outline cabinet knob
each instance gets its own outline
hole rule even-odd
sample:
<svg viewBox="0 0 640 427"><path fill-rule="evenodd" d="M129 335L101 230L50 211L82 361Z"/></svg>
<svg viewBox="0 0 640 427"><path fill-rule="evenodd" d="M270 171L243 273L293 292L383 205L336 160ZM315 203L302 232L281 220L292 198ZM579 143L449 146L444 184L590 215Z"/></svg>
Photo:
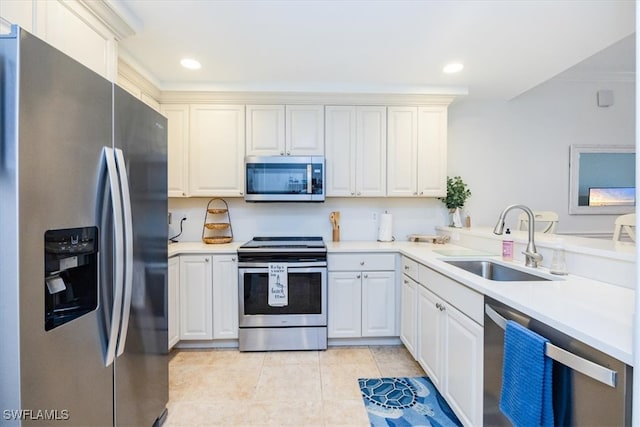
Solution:
<svg viewBox="0 0 640 427"><path fill-rule="evenodd" d="M355 196L355 192L354 192L349 193L353 196L354 194Z"/></svg>
<svg viewBox="0 0 640 427"><path fill-rule="evenodd" d="M359 279L361 278L361 275L357 275L356 278Z"/></svg>
<svg viewBox="0 0 640 427"><path fill-rule="evenodd" d="M284 151L281 151L280 154L281 156L285 154Z"/></svg>
<svg viewBox="0 0 640 427"><path fill-rule="evenodd" d="M209 258L205 258L205 262L209 262Z"/></svg>
<svg viewBox="0 0 640 427"><path fill-rule="evenodd" d="M415 196L419 193L416 192L414 192L413 195Z"/></svg>
<svg viewBox="0 0 640 427"><path fill-rule="evenodd" d="M407 265L405 265L404 268L405 270L409 270L411 268Z"/></svg>
<svg viewBox="0 0 640 427"><path fill-rule="evenodd" d="M235 256L234 258L233 256L231 259L232 262L235 262L236 260Z"/></svg>
<svg viewBox="0 0 640 427"><path fill-rule="evenodd" d="M424 192L422 191L421 190L420 195L424 195Z"/></svg>
<svg viewBox="0 0 640 427"><path fill-rule="evenodd" d="M361 194L361 192L357 192L357 196L360 196Z"/></svg>
<svg viewBox="0 0 640 427"><path fill-rule="evenodd" d="M404 284L409 284L408 280L405 279L403 280Z"/></svg>
<svg viewBox="0 0 640 427"><path fill-rule="evenodd" d="M360 261L360 265L362 266L366 263L364 261Z"/></svg>
<svg viewBox="0 0 640 427"><path fill-rule="evenodd" d="M365 274L364 277L365 279L368 278L368 274Z"/></svg>
<svg viewBox="0 0 640 427"><path fill-rule="evenodd" d="M290 151L287 151L286 155L287 154L288 157L291 153L290 152Z"/></svg>
<svg viewBox="0 0 640 427"><path fill-rule="evenodd" d="M239 192L239 193L242 197L244 194L243 192Z"/></svg>

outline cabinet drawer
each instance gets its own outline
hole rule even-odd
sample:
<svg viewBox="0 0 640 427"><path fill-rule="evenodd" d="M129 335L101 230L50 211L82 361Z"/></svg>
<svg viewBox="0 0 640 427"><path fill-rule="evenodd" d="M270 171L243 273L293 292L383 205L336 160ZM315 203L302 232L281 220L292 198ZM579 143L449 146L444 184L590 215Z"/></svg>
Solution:
<svg viewBox="0 0 640 427"><path fill-rule="evenodd" d="M408 276L416 281L418 281L419 274L418 263L410 258L403 256L402 259L401 271Z"/></svg>
<svg viewBox="0 0 640 427"><path fill-rule="evenodd" d="M484 312L484 300L483 295L423 265L419 265L419 283L452 305L479 324L483 326Z"/></svg>
<svg viewBox="0 0 640 427"><path fill-rule="evenodd" d="M353 254L328 254L328 270L331 271L390 271L395 270L395 265L396 255L389 253L355 253Z"/></svg>

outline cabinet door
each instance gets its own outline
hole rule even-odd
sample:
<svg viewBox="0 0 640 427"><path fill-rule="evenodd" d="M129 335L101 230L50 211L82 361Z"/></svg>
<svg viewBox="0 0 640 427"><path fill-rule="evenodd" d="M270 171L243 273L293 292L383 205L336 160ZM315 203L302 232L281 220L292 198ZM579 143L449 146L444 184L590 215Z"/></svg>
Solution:
<svg viewBox="0 0 640 427"><path fill-rule="evenodd" d="M356 106L327 106L325 110L326 118L325 132L326 138L326 196L331 197L341 196L346 197L355 196L356 182Z"/></svg>
<svg viewBox="0 0 640 427"><path fill-rule="evenodd" d="M213 339L238 339L238 275L236 259L236 255L217 255L212 257L213 287Z"/></svg>
<svg viewBox="0 0 640 427"><path fill-rule="evenodd" d="M348 338L361 337L361 272L329 272L328 277L328 338Z"/></svg>
<svg viewBox="0 0 640 427"><path fill-rule="evenodd" d="M246 154L258 156L275 155L285 155L285 105L246 105Z"/></svg>
<svg viewBox="0 0 640 427"><path fill-rule="evenodd" d="M418 184L417 188L419 196L432 197L446 196L447 139L447 106L433 106L431 107L418 107L418 145L417 162Z"/></svg>
<svg viewBox="0 0 640 427"><path fill-rule="evenodd" d="M115 81L117 77L117 43L114 35L82 2L56 1L37 1L35 7L34 34L110 81Z"/></svg>
<svg viewBox="0 0 640 427"><path fill-rule="evenodd" d="M188 196L188 152L189 130L189 106L182 104L170 104L161 106L161 112L167 117L168 129L168 197L184 197Z"/></svg>
<svg viewBox="0 0 640 427"><path fill-rule="evenodd" d="M366 197L384 197L386 193L387 147L387 128L386 107L370 106L372 107L357 107L357 129L356 182L356 195Z"/></svg>
<svg viewBox="0 0 640 427"><path fill-rule="evenodd" d="M415 281L403 274L401 290L401 328L400 337L405 346L412 356L415 358L417 357L416 349L417 331L417 325L418 321L417 316L417 286L419 286Z"/></svg>
<svg viewBox="0 0 640 427"><path fill-rule="evenodd" d="M170 349L180 340L179 318L180 314L179 305L179 289L180 278L179 257L173 257L168 259L168 290L167 295L168 301L166 305L168 308L167 318L168 316L168 348Z"/></svg>
<svg viewBox="0 0 640 427"><path fill-rule="evenodd" d="M320 105L286 105L285 136L286 155L312 155L323 156L325 151L324 148L324 106Z"/></svg>
<svg viewBox="0 0 640 427"><path fill-rule="evenodd" d="M388 107L388 145L387 154L388 158L387 171L387 196L410 197L417 195L417 166L418 120L417 107Z"/></svg>
<svg viewBox="0 0 640 427"><path fill-rule="evenodd" d="M212 327L212 277L211 256L202 256L191 255L180 257L180 340L204 340L213 338Z"/></svg>
<svg viewBox="0 0 640 427"><path fill-rule="evenodd" d="M445 397L464 425L482 425L483 411L483 328L456 309L447 304L446 309L446 320L443 350L444 369L442 378L445 383L443 388Z"/></svg>
<svg viewBox="0 0 640 427"><path fill-rule="evenodd" d="M423 287L419 285L418 290L418 361L438 389L441 390L442 370L443 362L442 357L442 344L443 340L442 335L444 331L444 317L440 311L439 307L442 302L432 293L427 290Z"/></svg>
<svg viewBox="0 0 640 427"><path fill-rule="evenodd" d="M384 337L397 336L396 329L396 320L395 303L396 299L395 284L395 272L386 271L384 272L362 272L362 337Z"/></svg>
<svg viewBox="0 0 640 427"><path fill-rule="evenodd" d="M190 111L189 180L191 196L202 197L240 197L244 191L244 128L245 118L244 105L192 105Z"/></svg>

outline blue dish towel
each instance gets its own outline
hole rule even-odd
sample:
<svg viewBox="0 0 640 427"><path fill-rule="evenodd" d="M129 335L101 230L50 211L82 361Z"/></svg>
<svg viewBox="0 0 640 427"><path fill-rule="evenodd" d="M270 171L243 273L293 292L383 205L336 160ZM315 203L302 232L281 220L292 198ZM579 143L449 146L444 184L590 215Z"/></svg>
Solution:
<svg viewBox="0 0 640 427"><path fill-rule="evenodd" d="M553 361L545 355L545 347L548 340L515 322L508 320L505 332L502 383L500 402L500 410L508 417L515 427L554 427L552 384L552 369Z"/></svg>

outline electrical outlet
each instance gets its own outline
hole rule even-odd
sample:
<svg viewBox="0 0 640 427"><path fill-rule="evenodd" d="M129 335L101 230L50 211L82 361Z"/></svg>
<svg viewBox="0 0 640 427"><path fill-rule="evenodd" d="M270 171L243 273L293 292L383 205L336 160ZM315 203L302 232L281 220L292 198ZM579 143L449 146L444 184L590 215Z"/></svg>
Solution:
<svg viewBox="0 0 640 427"><path fill-rule="evenodd" d="M372 212L372 221L377 222L378 218L378 213L376 212Z"/></svg>

